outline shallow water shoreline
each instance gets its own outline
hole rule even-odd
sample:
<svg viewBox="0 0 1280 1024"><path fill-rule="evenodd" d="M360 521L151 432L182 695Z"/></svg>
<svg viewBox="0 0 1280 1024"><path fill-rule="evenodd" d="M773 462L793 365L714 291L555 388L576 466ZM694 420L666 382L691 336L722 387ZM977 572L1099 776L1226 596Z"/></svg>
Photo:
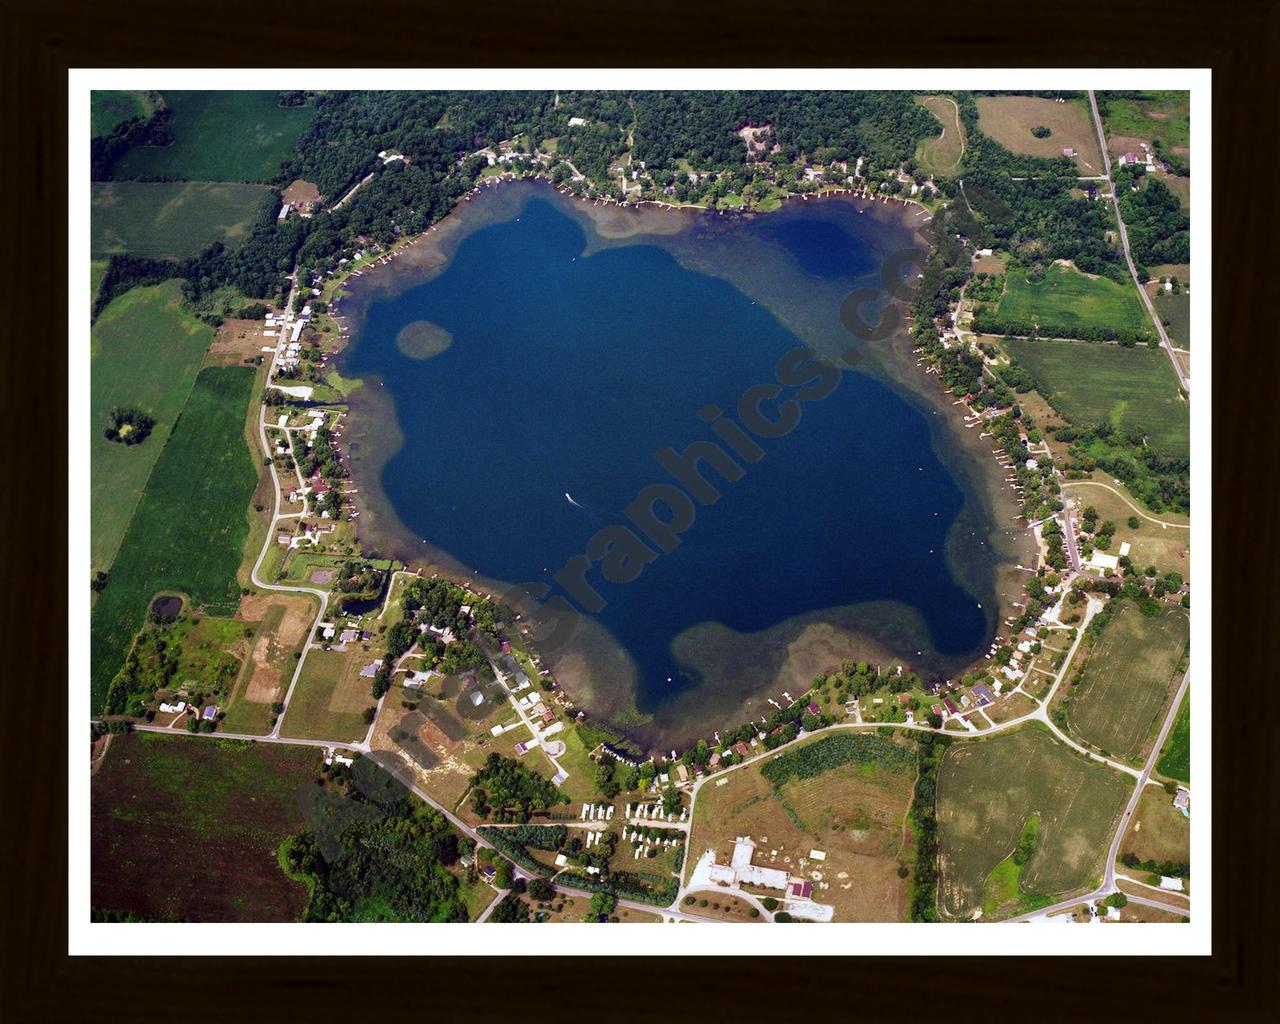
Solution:
<svg viewBox="0 0 1280 1024"><path fill-rule="evenodd" d="M887 632L910 619L911 609L885 609L883 601L876 607L819 610L769 628L771 650L784 650L776 679L747 693L706 694L702 700L677 699L647 716L636 709L634 688L614 686L604 693L589 667L591 661L615 664L625 674L626 650L617 650L621 663L575 650L553 660L556 678L568 694L595 717L605 718L645 744L676 745L759 715L769 696L804 685L814 673L836 664L830 659L841 649L854 660L899 664L937 675L925 659L908 658ZM381 488L382 469L403 441L385 389L374 378L352 394L348 433L350 464L362 498L359 537L368 554L394 555L423 570L441 573L498 596L507 588L502 581L484 579L402 525ZM929 386L904 335L876 352L877 377L926 415L936 452L967 481L964 491L968 520L996 522L1016 509L987 448L960 422L950 394ZM365 270L357 281L348 280L341 316L351 324L345 338L357 336L365 307L374 299L429 280L444 269L458 243L477 228L512 217L533 191L489 186L485 204L463 202L444 220L379 261L378 274ZM708 211L582 202L572 205L592 227L592 245L608 247L648 236L677 234L701 218L721 219ZM917 245L927 251L919 215L906 203L886 204L837 195L818 199L792 199L789 204L860 203L875 209L876 219L897 211L903 223L887 227L910 229ZM1021 591L1025 575L1012 568L1019 556L1009 553L994 581L997 629ZM749 647L766 639L753 633L727 643L724 628L707 622L705 648ZM607 648L610 635L598 626L584 642L588 648ZM734 214L723 217L770 217L772 213ZM697 636L681 639L679 644L699 646ZM962 467L953 457L964 452ZM702 686L685 697L705 692Z"/></svg>

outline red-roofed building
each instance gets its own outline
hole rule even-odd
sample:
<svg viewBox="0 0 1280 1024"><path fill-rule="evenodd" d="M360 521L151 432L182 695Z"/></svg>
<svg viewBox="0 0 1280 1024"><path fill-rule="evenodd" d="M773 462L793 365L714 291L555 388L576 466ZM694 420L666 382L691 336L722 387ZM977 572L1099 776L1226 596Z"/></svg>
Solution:
<svg viewBox="0 0 1280 1024"><path fill-rule="evenodd" d="M793 881L789 883L788 892L789 897L796 899L810 899L812 891L812 883L808 881Z"/></svg>
<svg viewBox="0 0 1280 1024"><path fill-rule="evenodd" d="M733 748L738 755L745 758L749 755L749 749L744 741L739 741Z"/></svg>
<svg viewBox="0 0 1280 1024"><path fill-rule="evenodd" d="M819 716L821 713L820 707L815 702L811 702L806 706L809 713L815 716Z"/></svg>
<svg viewBox="0 0 1280 1024"><path fill-rule="evenodd" d="M317 495L327 493L330 489L318 471L310 477L308 482L312 489L313 493Z"/></svg>

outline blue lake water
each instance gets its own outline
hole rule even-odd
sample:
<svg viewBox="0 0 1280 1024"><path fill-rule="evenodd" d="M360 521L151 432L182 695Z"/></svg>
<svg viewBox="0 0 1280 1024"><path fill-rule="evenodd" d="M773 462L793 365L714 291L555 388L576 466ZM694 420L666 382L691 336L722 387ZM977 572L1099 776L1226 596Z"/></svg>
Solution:
<svg viewBox="0 0 1280 1024"><path fill-rule="evenodd" d="M562 595L554 574L605 526L628 523L621 511L649 484L674 482L653 453L716 438L698 413L712 404L735 418L740 396L753 385L775 383L775 363L803 342L768 309L722 278L681 265L667 241L589 246L589 227L544 193L535 193L513 216L466 233L433 278L369 297L342 371L378 382L405 442L380 469L380 494L409 533L492 581L545 583ZM723 497L697 510L674 552L657 554L632 583L607 582L596 565L585 577L605 603L590 621L623 652L599 667L591 691L598 696L616 682L641 718L678 699L687 708L700 692L733 693L737 684L676 656L673 642L710 623L751 634L839 608L896 608L917 626L907 640L941 663L957 663L985 646L994 626L987 591L960 584L943 553L966 498L960 481L936 455L926 414L873 375L845 371L829 397L801 402L800 424L783 438L755 438L765 454L731 483L703 464L703 475ZM856 285L876 268L858 233L867 222L808 216L802 211L754 218L717 235L722 252L727 231L746 232L798 280ZM429 358L409 358L396 342L404 327L424 321L452 337L445 349ZM686 231L677 245L698 246Z"/></svg>

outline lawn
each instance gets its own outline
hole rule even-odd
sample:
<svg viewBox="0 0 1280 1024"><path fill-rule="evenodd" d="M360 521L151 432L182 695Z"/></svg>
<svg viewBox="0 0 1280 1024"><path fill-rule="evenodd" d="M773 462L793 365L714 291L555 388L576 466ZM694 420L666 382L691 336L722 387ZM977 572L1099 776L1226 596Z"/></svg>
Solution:
<svg viewBox="0 0 1280 1024"><path fill-rule="evenodd" d="M1098 877L1111 827L1128 794L1127 778L1096 763L1088 763L1052 738L1048 731L1030 726L980 740L953 741L939 769L937 802L940 890L939 908L945 919L963 919L999 917L1085 887ZM1022 867L1017 886L1017 899L1007 899L988 913L984 903L1008 881L999 874L989 886L990 877L1014 851L1021 834L1035 814L1040 816L1034 851Z"/></svg>
<svg viewBox="0 0 1280 1024"><path fill-rule="evenodd" d="M1185 610L1173 607L1152 618L1143 614L1135 603L1121 600L1088 657L1080 683L1071 689L1068 718L1073 729L1080 737L1110 755L1122 759L1137 759L1144 751L1177 680L1177 668L1189 641L1189 615Z"/></svg>
<svg viewBox="0 0 1280 1024"><path fill-rule="evenodd" d="M287 878L277 865L277 843L305 825L299 789L311 790L322 759L316 749L136 733L112 737L106 756L91 781L91 902L95 909L130 912L151 920L202 921L297 921L305 903L306 887Z"/></svg>
<svg viewBox="0 0 1280 1024"><path fill-rule="evenodd" d="M979 114L978 127L981 132L1014 153L1040 157L1060 157L1064 148L1075 149L1075 161L1081 175L1100 175L1104 173L1096 132L1087 100L1071 100L1059 104L1053 98L1001 95L976 97ZM1036 139L1031 129L1042 125L1050 129L1050 135Z"/></svg>
<svg viewBox="0 0 1280 1024"><path fill-rule="evenodd" d="M938 137L920 141L917 153L917 161L925 171L936 175L951 175L957 171L964 148L963 129L959 122L958 109L955 103L950 97L934 95L917 97L917 102L931 112L939 121L942 131Z"/></svg>
<svg viewBox="0 0 1280 1024"><path fill-rule="evenodd" d="M1002 344L1016 360L1030 371L1044 388L1051 402L1072 424L1084 428L1108 421L1120 431L1143 430L1152 448L1172 456L1185 458L1189 452L1189 406L1179 395L1177 381L1165 352L1144 347L1132 348L1110 345L1006 339Z"/></svg>
<svg viewBox="0 0 1280 1024"><path fill-rule="evenodd" d="M686 878L707 849L715 849L717 863L728 862L736 836L750 836L758 843L754 863L783 869L813 881L813 900L834 906L836 921L902 921L906 919L908 879L898 876L898 868L909 861L914 847L904 821L911 799L915 775L914 750L902 743L868 735L817 737L813 742L788 749L788 754L837 739L855 738L861 742L857 759L804 777L792 775L777 788L765 774L770 765L781 763L774 759L725 774L722 786L717 778L699 789L685 861ZM809 859L813 848L827 853L824 861Z"/></svg>
<svg viewBox="0 0 1280 1024"><path fill-rule="evenodd" d="M243 424L256 373L248 367L207 368L199 374L167 444L159 456L112 565L110 581L95 603L91 617L91 703L95 711L103 705L108 687L144 619L152 595L162 590L186 594L201 614L233 615L240 597L236 577L248 524L246 509L258 477L243 438Z"/></svg>
<svg viewBox="0 0 1280 1024"><path fill-rule="evenodd" d="M169 128L174 141L166 147L143 146L130 149L116 164L113 175L117 179L240 182L270 183L314 116L314 107L281 107L275 91L177 91L164 93L165 102L172 112Z"/></svg>
<svg viewBox="0 0 1280 1024"><path fill-rule="evenodd" d="M133 90L93 90L90 99L91 133L95 137L107 135L120 123L131 117L149 118L154 106L145 92Z"/></svg>
<svg viewBox="0 0 1280 1024"><path fill-rule="evenodd" d="M91 256L102 259L113 254L126 253L155 258L178 259L197 254L215 241L233 248L247 238L253 222L273 199L273 190L263 185L229 183L113 181L93 183L91 204Z"/></svg>
<svg viewBox="0 0 1280 1024"><path fill-rule="evenodd" d="M1009 271L1005 291L999 302L997 317L1001 322L1038 325L1041 334L1055 334L1065 330L1064 337L1075 337L1092 328L1110 328L1120 332L1154 333L1139 296L1130 283L1121 284L1104 277L1091 277L1071 267L1054 264L1046 270L1042 279L1034 283L1028 281L1024 272L1016 270Z"/></svg>
<svg viewBox="0 0 1280 1024"><path fill-rule="evenodd" d="M1156 764L1157 771L1164 776L1184 782L1190 782L1191 727L1190 726L1190 696L1188 692L1184 697L1173 727L1166 741L1165 747Z"/></svg>
<svg viewBox="0 0 1280 1024"><path fill-rule="evenodd" d="M179 283L171 280L155 287L133 289L107 306L93 325L91 336L90 393L90 508L92 569L109 569L148 479L191 390L202 358L213 337L212 329L184 311ZM103 437L111 408L118 405L140 407L154 417L157 423L145 442L132 447L110 442Z"/></svg>
<svg viewBox="0 0 1280 1024"><path fill-rule="evenodd" d="M1098 481L1064 481L1063 495L1076 500L1078 511L1091 506L1097 511L1100 522L1112 521L1117 525L1108 553L1117 554L1122 543L1130 543L1129 557L1134 565L1144 569L1153 565L1160 574L1175 571L1190 579L1190 542L1189 517L1173 512L1159 512L1154 518L1173 525L1166 527L1143 516L1151 513L1140 513L1113 491L1124 489L1107 476L1100 474ZM1139 525L1136 529L1129 527L1130 517L1137 517ZM1130 497L1134 505L1141 506L1136 500Z"/></svg>
<svg viewBox="0 0 1280 1024"><path fill-rule="evenodd" d="M326 739L347 742L362 741L369 727L363 713L377 704L371 696L372 679L359 676L361 669L375 660L373 655L357 648L344 653L314 649L309 652L295 691L286 709L281 734L288 737Z"/></svg>

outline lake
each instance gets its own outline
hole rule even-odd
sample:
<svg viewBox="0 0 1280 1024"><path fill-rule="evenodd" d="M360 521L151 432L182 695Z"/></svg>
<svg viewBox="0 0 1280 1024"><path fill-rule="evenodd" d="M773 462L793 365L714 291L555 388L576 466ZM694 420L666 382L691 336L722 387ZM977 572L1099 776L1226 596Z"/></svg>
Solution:
<svg viewBox="0 0 1280 1024"><path fill-rule="evenodd" d="M353 395L347 442L361 502L361 537L367 551L406 559L495 587L542 583L580 615L571 639L543 652L561 685L589 710L647 744L672 745L768 711L767 699L848 658L946 675L982 653L994 632L1004 592L999 583L1024 539L991 495L991 475L942 411L951 405L922 391L938 384L911 365L906 341L869 343L857 371L822 373L810 362L780 368L779 360L803 344L833 358L854 340L839 322L840 303L850 289L876 281L884 257L912 242L902 218L863 214L853 201L792 202L776 213L746 217L698 212L607 210L561 196L545 184L518 183L486 190L452 216L409 258L356 280L342 306L355 326L340 371L365 382Z"/></svg>

